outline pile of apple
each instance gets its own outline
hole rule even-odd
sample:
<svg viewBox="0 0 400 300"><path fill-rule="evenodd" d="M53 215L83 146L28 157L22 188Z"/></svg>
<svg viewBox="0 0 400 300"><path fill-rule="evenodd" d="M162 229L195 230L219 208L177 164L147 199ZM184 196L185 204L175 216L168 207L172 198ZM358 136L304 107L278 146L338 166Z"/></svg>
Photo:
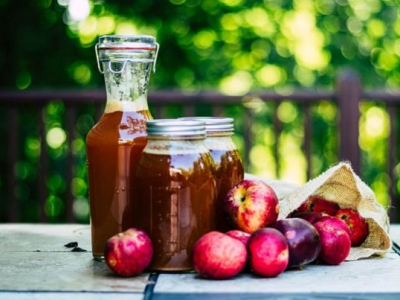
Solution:
<svg viewBox="0 0 400 300"><path fill-rule="evenodd" d="M369 234L368 225L365 220L353 209L341 209L337 204L315 196L310 197L295 211L286 219L278 220L279 210L279 201L273 189L264 182L255 180L242 180L228 194L224 203L227 216L236 229L223 233L215 231L210 232L201 237L196 243L193 250L193 261L194 269L203 277L214 279L225 279L233 277L243 270L251 270L254 274L264 277L276 277L287 269L299 267L317 260L332 265L337 265L344 261L349 254L351 246L360 246ZM133 276L139 274L148 267L151 261L153 252L152 242L145 232L138 229L132 228L116 235L107 242L105 250L105 260L110 269L120 276Z"/></svg>
<svg viewBox="0 0 400 300"><path fill-rule="evenodd" d="M234 187L228 194L225 201L225 209L228 217L236 229L225 233L215 231L207 233L198 240L194 247L193 254L194 269L203 277L214 279L225 279L233 277L243 270L249 268L254 274L264 277L276 277L287 269L299 267L317 260L332 265L337 265L343 262L349 254L351 246L360 246L369 234L368 225L365 220L354 210L348 208L342 209L337 204L315 196L310 197L295 211L286 219L277 221L279 210L279 203L276 195L272 188L262 181L252 180L243 180Z"/></svg>

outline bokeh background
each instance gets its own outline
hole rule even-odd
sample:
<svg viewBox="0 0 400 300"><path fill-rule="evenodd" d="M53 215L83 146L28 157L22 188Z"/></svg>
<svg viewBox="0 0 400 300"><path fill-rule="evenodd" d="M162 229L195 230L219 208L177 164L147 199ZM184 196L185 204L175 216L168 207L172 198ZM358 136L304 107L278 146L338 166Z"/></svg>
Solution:
<svg viewBox="0 0 400 300"><path fill-rule="evenodd" d="M352 68L357 72L365 89L393 90L400 86L400 13L398 1L384 0L272 0L256 1L234 0L164 0L107 1L103 0L28 0L24 1L0 0L1 39L0 56L0 87L2 91L104 89L103 78L97 69L94 46L99 36L107 34L149 34L156 37L161 46L156 74L152 75L150 90L181 90L192 93L211 89L229 95L242 95L252 91L270 90L282 93L300 89L316 91L334 89L337 76L343 68ZM273 130L266 122L272 118L273 106L265 103L252 104L253 117L252 131L255 135L247 171L261 176L299 183L306 182L306 162L302 148L303 132L301 110L295 103L285 101L278 106L278 118L283 124L279 142L280 162L278 169L273 153L275 138ZM388 205L387 142L389 127L387 111L381 103L362 103L360 124L361 176L373 189L382 204ZM65 210L64 199L66 185L62 163L67 153L67 133L64 128L65 104L55 99L47 105L44 116L46 127L46 145L52 170L47 179L48 196L45 209L49 222L61 222ZM20 117L19 159L15 169L18 181L15 192L21 207L20 222L37 222L39 208L35 196L35 181L37 176L40 142L35 127L36 122L28 109L21 108ZM312 175L316 176L338 160L337 107L331 102L323 101L311 107L313 135ZM85 158L85 136L96 121L93 115L93 107L79 111L72 151L77 162L72 183L75 216L79 222L89 222ZM7 196L4 170L0 177L1 221L6 220ZM234 107L224 111L224 115L234 116L237 126L242 123L242 109ZM240 151L244 151L243 132L238 132L234 138ZM7 164L7 155L4 143L0 147L0 164ZM166 114L170 117L179 117L180 111L172 107ZM0 128L3 133L10 130L3 121ZM200 113L206 113L208 108L200 108ZM4 119L6 112L1 111L0 118ZM399 164L395 174L400 174Z"/></svg>

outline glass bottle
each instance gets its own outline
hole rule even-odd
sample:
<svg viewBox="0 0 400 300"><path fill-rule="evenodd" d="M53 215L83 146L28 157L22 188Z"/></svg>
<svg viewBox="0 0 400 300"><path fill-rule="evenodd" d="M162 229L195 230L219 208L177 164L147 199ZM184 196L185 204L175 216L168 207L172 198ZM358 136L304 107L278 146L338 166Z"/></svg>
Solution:
<svg viewBox="0 0 400 300"><path fill-rule="evenodd" d="M166 120L155 120L147 122L148 137L149 141L140 159L136 175L136 186L140 187L137 191L135 226L142 229L148 233L153 243L154 253L149 269L159 271L183 271L192 269L191 252L196 241L204 234L215 229L215 201L216 191L212 158L204 143L206 135L205 126L203 122L196 121Z"/></svg>
<svg viewBox="0 0 400 300"><path fill-rule="evenodd" d="M107 96L107 101L104 113L99 121L89 132L86 139L91 224L92 244L93 257L97 260L103 260L106 241L112 236L133 226L133 194L134 176L140 156L147 142L146 121L152 118L148 109L147 96L150 73L154 67L158 50L158 45L152 36L120 36L112 35L100 37L99 42L96 46L96 53L100 72L104 74Z"/></svg>
<svg viewBox="0 0 400 300"><path fill-rule="evenodd" d="M206 127L207 137L205 141L206 146L210 152L214 162L217 191L216 212L216 227L218 231L225 232L233 229L228 221L223 208L223 204L226 196L230 189L239 182L244 179L244 168L241 156L232 139L234 129L233 118L213 117L188 117L186 118L180 118L186 120L199 120L206 123Z"/></svg>

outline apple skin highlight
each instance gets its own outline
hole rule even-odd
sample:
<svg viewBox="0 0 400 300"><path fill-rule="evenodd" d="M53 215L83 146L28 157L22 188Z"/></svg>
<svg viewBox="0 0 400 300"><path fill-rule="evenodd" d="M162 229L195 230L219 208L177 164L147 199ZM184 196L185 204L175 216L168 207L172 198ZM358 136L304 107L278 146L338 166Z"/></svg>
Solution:
<svg viewBox="0 0 400 300"><path fill-rule="evenodd" d="M307 200L302 203L295 213L300 212L316 212L325 213L329 215L334 216L340 208L338 204L327 200L319 196L313 195L315 196L310 196Z"/></svg>
<svg viewBox="0 0 400 300"><path fill-rule="evenodd" d="M360 246L366 239L369 234L369 228L368 224L364 218L356 211L348 208L349 209L342 209L337 212L336 217L344 221L347 225L350 231L351 244L354 247Z"/></svg>
<svg viewBox="0 0 400 300"><path fill-rule="evenodd" d="M261 228L266 227L272 224L277 220L279 212L279 201L273 189L267 184L261 181L255 180L243 180L234 186L227 195L224 204L224 208L232 224L238 229L248 233L252 233Z"/></svg>
<svg viewBox="0 0 400 300"><path fill-rule="evenodd" d="M107 242L105 248L105 261L108 267L115 273L121 276L126 277L134 276L140 274L144 269L148 267L151 261L153 253L153 248L151 240L145 232L135 228L131 228L110 238Z"/></svg>
<svg viewBox="0 0 400 300"><path fill-rule="evenodd" d="M283 234L274 228L262 228L253 233L248 242L249 262L251 270L256 275L263 277L275 277L284 272L288 265L289 261L289 250L287 242Z"/></svg>
<svg viewBox="0 0 400 300"><path fill-rule="evenodd" d="M326 263L332 265L338 265L342 263L347 257L350 251L351 247L351 241L350 237L348 233L338 222L334 222L333 218L342 223L342 221L333 217L329 220L327 216L326 219L322 220L321 219L313 224L319 233L321 240L321 250L319 256L320 259Z"/></svg>
<svg viewBox="0 0 400 300"><path fill-rule="evenodd" d="M217 231L212 231L202 236L196 243L193 250L193 265L196 272L202 277L212 279L228 279L238 274L245 266L247 259L247 251L243 242Z"/></svg>

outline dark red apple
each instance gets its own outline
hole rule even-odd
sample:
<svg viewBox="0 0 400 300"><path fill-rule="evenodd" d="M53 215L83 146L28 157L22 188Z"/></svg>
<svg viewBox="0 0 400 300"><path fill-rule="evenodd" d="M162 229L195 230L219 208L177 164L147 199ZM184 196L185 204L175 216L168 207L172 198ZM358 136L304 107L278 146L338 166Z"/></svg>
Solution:
<svg viewBox="0 0 400 300"><path fill-rule="evenodd" d="M275 277L285 271L289 261L289 250L287 242L282 233L273 228L262 228L253 233L248 242L249 262L251 270L257 275L264 277Z"/></svg>
<svg viewBox="0 0 400 300"><path fill-rule="evenodd" d="M105 260L107 265L112 271L121 276L127 277L140 274L150 263L153 255L153 247L150 239L145 232L135 228L131 228L110 238L107 242L105 248Z"/></svg>
<svg viewBox="0 0 400 300"><path fill-rule="evenodd" d="M307 221L311 223L315 222L318 219L324 216L328 216L328 214L319 212L300 212L293 215L292 218L299 218Z"/></svg>
<svg viewBox="0 0 400 300"><path fill-rule="evenodd" d="M224 203L224 208L231 222L236 228L248 233L252 233L260 228L265 227L273 223L277 220L279 212L279 201L273 189L267 184L258 180L243 180L234 186L228 193Z"/></svg>
<svg viewBox="0 0 400 300"><path fill-rule="evenodd" d="M319 232L321 240L321 250L319 256L320 259L326 263L332 265L338 265L344 261L348 255L350 251L351 245L351 241L348 233L344 230L343 230L342 226L338 226L339 223L335 222L332 222L332 219L325 219L325 220L314 223L315 228Z"/></svg>
<svg viewBox="0 0 400 300"><path fill-rule="evenodd" d="M351 239L351 232L346 223L342 220L336 217L330 216L324 216L322 217L317 219L313 222L313 226L314 225L319 222L329 222L329 224L335 224L335 226L339 227L346 232L349 236Z"/></svg>
<svg viewBox="0 0 400 300"><path fill-rule="evenodd" d="M286 238L289 248L289 261L288 268L301 266L309 263L313 261L318 257L321 247L319 233L310 222L304 220L299 218L278 220L272 227L280 231Z"/></svg>
<svg viewBox="0 0 400 300"><path fill-rule="evenodd" d="M193 250L193 262L195 271L202 277L214 279L225 279L230 278L238 274L244 268L247 258L247 253L245 245L240 241L220 232L214 231L202 236L196 243Z"/></svg>
<svg viewBox="0 0 400 300"><path fill-rule="evenodd" d="M240 241L246 246L247 246L248 241L251 235L248 233L238 230L232 230L227 232L226 231L226 236L227 235Z"/></svg>
<svg viewBox="0 0 400 300"><path fill-rule="evenodd" d="M336 213L336 217L344 221L347 225L350 230L350 234L351 242L352 246L360 246L364 242L367 237L369 233L369 229L368 224L364 218L356 211L352 209L341 209Z"/></svg>
<svg viewBox="0 0 400 300"><path fill-rule="evenodd" d="M338 204L333 202L331 202L319 196L310 196L306 201L302 203L298 209L297 208L296 213L299 212L320 212L325 213L329 215L335 215L336 213L340 208Z"/></svg>

